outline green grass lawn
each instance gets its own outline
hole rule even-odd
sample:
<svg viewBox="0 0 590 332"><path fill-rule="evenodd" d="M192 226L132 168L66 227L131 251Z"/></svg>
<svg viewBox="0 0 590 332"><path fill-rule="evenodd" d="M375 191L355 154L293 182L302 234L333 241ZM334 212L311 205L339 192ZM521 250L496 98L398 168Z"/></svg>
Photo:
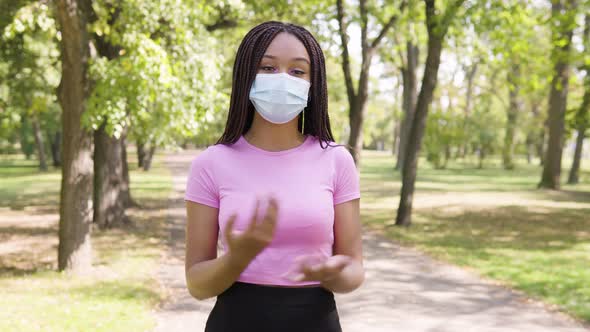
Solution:
<svg viewBox="0 0 590 332"><path fill-rule="evenodd" d="M166 231L164 227L167 199L171 189L171 177L168 170L163 167L161 155L155 155L153 168L148 172L137 171L134 162L130 162L132 195L142 207L129 209L128 214L134 223L133 227L103 231L93 228L92 239L95 272L85 276L78 276L56 272L57 262L57 229L60 176L59 169L43 173L38 172L36 162L15 158L0 158L0 242L4 245L0 261L0 291L2 295L0 315L0 331L6 332L19 331L146 331L153 328L155 321L152 311L155 305L167 295L159 285L154 275L160 255L165 248ZM19 243L26 243L26 247L18 247Z"/></svg>
<svg viewBox="0 0 590 332"><path fill-rule="evenodd" d="M582 183L576 186L564 185L562 191L547 191L535 189L541 174L541 167L522 164L514 171L505 171L492 162L489 168L479 170L474 165L452 164L445 170L433 170L426 161L421 162L414 202L413 225L409 228L392 227L399 200L400 175L393 171L394 160L389 153L365 151L363 155L361 176L362 194L362 217L366 225L381 230L393 239L406 245L413 246L437 258L462 266L471 268L482 275L498 280L533 297L554 305L580 319L590 321L590 175L587 167L583 172L581 178ZM566 178L569 169L565 168L562 177Z"/></svg>

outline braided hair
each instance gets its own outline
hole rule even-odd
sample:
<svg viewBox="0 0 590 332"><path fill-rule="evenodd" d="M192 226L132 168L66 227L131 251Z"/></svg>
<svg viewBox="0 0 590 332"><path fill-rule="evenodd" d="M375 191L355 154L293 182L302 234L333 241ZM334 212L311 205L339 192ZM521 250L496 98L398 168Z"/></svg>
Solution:
<svg viewBox="0 0 590 332"><path fill-rule="evenodd" d="M322 147L324 142L328 144L334 140L329 121L328 108L327 84L324 55L317 41L307 29L294 24L275 21L269 21L258 25L249 31L243 39L238 49L233 68L232 89L229 112L224 132L216 144L233 144L250 129L253 120L255 109L249 99L249 92L258 70L258 66L267 48L278 33L285 32L291 34L300 40L310 56L311 64L311 87L309 95L308 105L303 110L304 116L299 116L298 125L300 133L303 125L304 134L308 134L318 138ZM303 117L305 124L301 123Z"/></svg>

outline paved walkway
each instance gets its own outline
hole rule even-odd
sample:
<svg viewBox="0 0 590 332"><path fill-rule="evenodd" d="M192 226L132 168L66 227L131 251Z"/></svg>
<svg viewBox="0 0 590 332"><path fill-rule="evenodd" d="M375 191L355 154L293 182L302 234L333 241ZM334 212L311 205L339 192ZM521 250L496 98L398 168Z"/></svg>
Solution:
<svg viewBox="0 0 590 332"><path fill-rule="evenodd" d="M483 280L474 274L452 266L435 261L416 251L401 247L378 235L367 232L363 235L367 277L365 283L353 293L335 295L344 332L390 332L394 331L413 332L470 332L528 331L541 332L557 331L562 332L589 332L590 328L584 327L560 313L551 311L541 304L530 301L515 292ZM191 161L198 151L186 151L167 155L166 162L172 171L175 189L170 199L169 214L169 251L162 261L161 268L158 274L161 281L170 291L170 297L155 314L158 322L155 332L192 332L203 331L206 319L214 303L214 299L199 301L191 297L186 290L184 270L184 241L185 213L183 195L187 172Z"/></svg>

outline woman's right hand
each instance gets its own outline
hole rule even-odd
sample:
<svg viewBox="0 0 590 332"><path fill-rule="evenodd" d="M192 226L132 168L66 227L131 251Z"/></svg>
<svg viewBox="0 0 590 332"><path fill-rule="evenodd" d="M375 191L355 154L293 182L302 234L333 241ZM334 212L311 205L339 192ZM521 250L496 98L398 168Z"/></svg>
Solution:
<svg viewBox="0 0 590 332"><path fill-rule="evenodd" d="M278 204L275 198L270 198L266 212L264 216L259 216L260 199L257 199L254 213L247 228L243 231L234 230L233 225L238 215L233 214L228 221L225 227L224 232L225 239L229 249L228 253L233 263L244 267L248 265L264 248L270 244L274 236L277 222Z"/></svg>

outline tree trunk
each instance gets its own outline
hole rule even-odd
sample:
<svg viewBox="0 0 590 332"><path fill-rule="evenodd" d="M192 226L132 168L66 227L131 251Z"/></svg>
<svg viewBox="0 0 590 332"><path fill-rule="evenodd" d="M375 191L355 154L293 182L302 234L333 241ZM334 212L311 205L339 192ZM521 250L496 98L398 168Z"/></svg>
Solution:
<svg viewBox="0 0 590 332"><path fill-rule="evenodd" d="M149 149L144 158L143 169L145 171L149 171L151 167L151 165L153 158L154 152L155 154L156 146L153 144L151 144Z"/></svg>
<svg viewBox="0 0 590 332"><path fill-rule="evenodd" d="M52 158L54 167L60 167L61 165L61 133L59 130L49 137L51 137L51 144L50 142Z"/></svg>
<svg viewBox="0 0 590 332"><path fill-rule="evenodd" d="M30 140L29 125L26 119L29 118L21 114L19 142L20 141L21 152L24 154L27 160L31 159L34 152L34 144Z"/></svg>
<svg viewBox="0 0 590 332"><path fill-rule="evenodd" d="M442 49L442 38L433 36L430 36L428 43L428 51L422 85L416 106L415 116L411 128L407 143L406 155L402 172L402 187L398 212L395 225L408 226L411 224L411 215L417 171L419 153L424 132L428 113L437 81L438 70L440 63L440 57Z"/></svg>
<svg viewBox="0 0 590 332"><path fill-rule="evenodd" d="M507 78L509 85L509 106L507 110L507 117L506 122L504 144L502 154L503 165L504 169L509 170L514 169L514 163L513 159L514 149L514 141L518 114L520 106L519 96L520 68L519 64L513 64L507 74Z"/></svg>
<svg viewBox="0 0 590 332"><path fill-rule="evenodd" d="M537 147L537 154L538 152L540 162L539 163L540 166L544 166L545 162L545 151L547 148L547 138L549 130L549 122L547 118L545 122L544 120L543 126L539 133L539 137L540 139L539 143Z"/></svg>
<svg viewBox="0 0 590 332"><path fill-rule="evenodd" d="M577 136L575 151L573 160L569 175L568 182L570 184L577 184L579 181L579 172L584 140L589 120L590 100L590 65L585 65L585 74L584 82L585 90L582 102L576 113ZM585 15L584 35L584 48L587 52L590 51L590 14Z"/></svg>
<svg viewBox="0 0 590 332"><path fill-rule="evenodd" d="M125 207L135 207L140 206L131 198L130 184L130 180L128 162L126 144L126 130L125 133L121 138L122 142L121 142L123 175L123 181L122 185L121 194Z"/></svg>
<svg viewBox="0 0 590 332"><path fill-rule="evenodd" d="M577 133L577 137L574 156L568 179L568 184L577 184L579 181L579 172L581 161L581 157L583 149L583 143L584 141L586 128L579 128Z"/></svg>
<svg viewBox="0 0 590 332"><path fill-rule="evenodd" d="M145 148L145 143L142 141L138 140L136 143L137 152L138 168L143 168L145 156L146 155Z"/></svg>
<svg viewBox="0 0 590 332"><path fill-rule="evenodd" d="M399 145L401 125L401 121L396 121L394 125L393 136L392 151L392 153L395 157L399 152Z"/></svg>
<svg viewBox="0 0 590 332"><path fill-rule="evenodd" d="M470 116L473 105L473 89L475 80L475 76L477 72L478 67L478 63L474 63L470 68L467 74L467 82L466 101L464 111L465 116Z"/></svg>
<svg viewBox="0 0 590 332"><path fill-rule="evenodd" d="M527 164L531 166L532 162L534 154L535 147L534 140L534 132L530 131L527 135L525 145L526 143L526 152Z"/></svg>
<svg viewBox="0 0 590 332"><path fill-rule="evenodd" d="M436 14L435 0L425 0L426 22L428 34L428 40L427 55L421 87L416 106L414 120L412 124L407 144L402 173L402 185L398 211L395 224L405 226L409 226L411 223L412 208L417 171L419 154L428 116L429 109L432 102L434 90L436 88L438 71L440 64L440 60L444 38L451 20L463 3L463 0L457 0L447 6L444 13Z"/></svg>
<svg viewBox="0 0 590 332"><path fill-rule="evenodd" d="M349 151L352 155L356 165L360 168L360 154L362 150L363 144L363 132L364 116L366 105L366 100L362 102L359 101L359 97L355 97L355 102L351 105L349 115L349 119L350 133L348 143Z"/></svg>
<svg viewBox="0 0 590 332"><path fill-rule="evenodd" d="M446 169L448 166L449 161L451 158L451 146L447 144L444 148L444 161L441 163L440 168L441 169Z"/></svg>
<svg viewBox="0 0 590 332"><path fill-rule="evenodd" d="M466 73L467 75L467 81L466 100L464 109L463 130L466 131L467 122L469 117L470 117L473 106L473 89L476 75L479 63L475 61ZM460 158L464 158L467 153L467 144L464 142L462 142L459 147L455 157ZM476 60L479 61L479 59Z"/></svg>
<svg viewBox="0 0 590 332"><path fill-rule="evenodd" d="M101 229L111 228L130 222L125 215L125 208L129 202L128 178L124 178L129 174L125 174L124 143L124 137L127 129L124 123L125 128L119 138L111 136L105 131L106 119L95 133L95 175L94 204L95 208L94 221ZM120 56L121 47L106 39L104 35L94 34L93 39L98 55L112 61ZM108 26L113 26L120 14L121 10L120 4L116 3L111 7L109 7L110 15L107 22ZM96 13L92 12L92 21L98 20Z"/></svg>
<svg viewBox="0 0 590 332"><path fill-rule="evenodd" d="M92 133L82 128L80 119L85 111L86 100L89 94L89 80L87 76L89 53L89 37L86 29L88 15L91 5L89 0L56 0L56 14L59 25L61 37L61 47L62 75L57 94L62 110L62 131L63 135L62 146L62 177L60 199L60 211L58 257L58 270L69 270L75 272L82 272L90 269L92 265L92 247L91 243L92 219L92 184L93 176L92 151Z"/></svg>
<svg viewBox="0 0 590 332"><path fill-rule="evenodd" d="M539 188L560 189L560 181L562 154L564 139L565 114L567 103L567 99L569 80L569 56L573 31L573 24L567 24L567 28L561 27L566 23L562 21L559 27L554 26L553 37L554 42L559 39L565 42L553 45L553 51L552 58L555 62L549 102L549 137L544 166L541 180L539 184ZM572 9L575 0L566 0L570 8L565 8L561 1L552 1L552 12L555 19L561 15L561 11L565 9Z"/></svg>
<svg viewBox="0 0 590 332"><path fill-rule="evenodd" d="M407 64L405 68L402 68L403 94L403 117L401 127L401 133L396 166L394 167L397 169L401 169L403 165L406 152L407 142L411 126L413 122L415 111L417 95L417 77L416 73L419 54L419 50L418 46L408 41L407 46Z"/></svg>
<svg viewBox="0 0 590 332"><path fill-rule="evenodd" d="M103 122L101 126L94 132L94 141L95 145L94 154L94 214L93 222L101 229L109 229L129 222L125 215L125 198L123 194L124 183L123 164L122 140L111 136L105 131L106 122Z"/></svg>
<svg viewBox="0 0 590 332"><path fill-rule="evenodd" d="M482 147L481 146L478 155L478 169L483 169L484 160L486 155L485 153L485 149Z"/></svg>
<svg viewBox="0 0 590 332"><path fill-rule="evenodd" d="M342 48L342 65L345 81L349 106L349 117L350 133L348 143L348 147L357 167L360 167L360 155L363 145L363 125L368 95L369 72L372 58L379 44L389 30L397 20L398 14L393 14L371 43L368 39L368 18L366 4L366 0L359 0L359 6L361 33L361 51L362 57L357 90L356 92L353 86L348 49L347 25L345 18L344 6L342 0L337 0L337 19ZM400 13L406 7L405 0L400 6Z"/></svg>
<svg viewBox="0 0 590 332"><path fill-rule="evenodd" d="M543 125L538 130L533 133L534 145L536 154L539 159L539 165L542 166L544 158L545 137L545 133L547 130L547 121L543 121ZM541 112L539 110L539 103L532 103L532 112L534 117L537 118L541 116Z"/></svg>
<svg viewBox="0 0 590 332"><path fill-rule="evenodd" d="M33 131L38 155L39 163L39 169L42 171L47 171L48 169L45 152L45 146L39 122L37 116L32 116L31 118Z"/></svg>

